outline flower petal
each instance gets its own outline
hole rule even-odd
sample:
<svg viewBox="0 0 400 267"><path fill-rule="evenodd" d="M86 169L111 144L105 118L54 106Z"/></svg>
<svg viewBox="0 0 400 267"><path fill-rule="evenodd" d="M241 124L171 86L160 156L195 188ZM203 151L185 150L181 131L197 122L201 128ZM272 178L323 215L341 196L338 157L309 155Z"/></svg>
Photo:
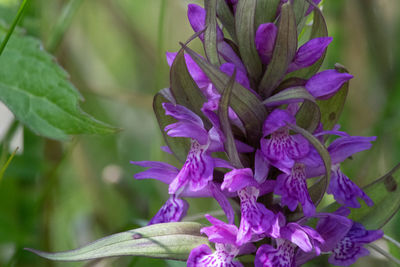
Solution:
<svg viewBox="0 0 400 267"><path fill-rule="evenodd" d="M274 48L278 29L277 28L274 23L264 23L266 24L261 24L258 28L256 32L255 41L256 48L259 54L263 64L267 65L270 62Z"/></svg>
<svg viewBox="0 0 400 267"><path fill-rule="evenodd" d="M326 99L330 97L336 93L345 82L353 78L353 75L346 73L342 73L332 69L330 70L326 70L318 73L311 77L307 82L305 86L312 96L319 99Z"/></svg>
<svg viewBox="0 0 400 267"><path fill-rule="evenodd" d="M179 222L186 214L189 206L187 202L185 200L178 198L173 195L166 202L157 213L151 220L148 225L159 223L175 222Z"/></svg>

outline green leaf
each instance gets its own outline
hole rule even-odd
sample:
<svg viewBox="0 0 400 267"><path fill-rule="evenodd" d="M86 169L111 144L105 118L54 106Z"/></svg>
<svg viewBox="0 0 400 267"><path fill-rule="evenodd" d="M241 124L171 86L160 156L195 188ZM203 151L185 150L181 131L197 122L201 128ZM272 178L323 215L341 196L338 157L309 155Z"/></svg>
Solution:
<svg viewBox="0 0 400 267"><path fill-rule="evenodd" d="M238 45L241 57L244 64L245 65L251 81L255 83L259 80L262 70L262 65L255 44L255 23L254 19L256 7L256 0L242 0L237 3L235 18L235 24L236 34L238 41Z"/></svg>
<svg viewBox="0 0 400 267"><path fill-rule="evenodd" d="M235 42L237 41L235 27L235 22L234 17L230 9L225 0L217 0L217 15L222 24L227 31Z"/></svg>
<svg viewBox="0 0 400 267"><path fill-rule="evenodd" d="M300 134L306 138L314 147L317 151L323 160L326 172L324 177L320 181L316 183L308 189L311 199L317 207L324 195L328 187L330 181L331 173L331 159L329 153L323 144L308 131L298 126L293 124L289 124L289 127L294 131Z"/></svg>
<svg viewBox="0 0 400 267"><path fill-rule="evenodd" d="M259 86L259 92L264 97L270 96L277 84L285 74L290 63L294 58L297 48L297 35L295 15L289 2L282 5L281 9L281 13L279 21L277 37L272 57L266 71L263 76Z"/></svg>
<svg viewBox="0 0 400 267"><path fill-rule="evenodd" d="M0 185L3 177L3 176L9 165L13 159L17 152L17 151L19 148L17 147L9 157L2 167L0 169ZM2 165L3 163L4 162L0 162ZM7 149L7 147L6 147L3 149Z"/></svg>
<svg viewBox="0 0 400 267"><path fill-rule="evenodd" d="M232 90L235 82L236 72L236 68L233 74L223 92L220 101L219 105L218 114L221 126L221 130L222 130L226 138L224 145L225 150L230 160L236 168L244 168L240 160L238 152L236 146L229 119L228 112Z"/></svg>
<svg viewBox="0 0 400 267"><path fill-rule="evenodd" d="M203 226L199 223L187 222L179 222L175 223L170 223L156 224L112 235L105 237L87 245L77 249L63 252L52 253L44 252L32 249L26 249L40 256L51 260L64 261L79 261L118 256L141 256L166 259L182 260L186 260L191 250L196 247L202 244L208 244L208 238L200 235L200 230Z"/></svg>
<svg viewBox="0 0 400 267"><path fill-rule="evenodd" d="M313 17L313 24L310 35L309 40L319 37L324 37L328 36L328 32L326 23L323 15L321 11L314 3L309 3L314 6ZM325 52L319 60L312 65L306 68L301 69L293 72L288 75L288 77L297 77L301 78L308 79L316 73L317 73L321 66L324 60L326 54L326 50Z"/></svg>
<svg viewBox="0 0 400 267"><path fill-rule="evenodd" d="M255 23L256 27L255 29L257 30L259 25L264 23L271 22L275 19L277 13L277 9L280 2L280 0L257 0L256 10L255 17Z"/></svg>
<svg viewBox="0 0 400 267"><path fill-rule="evenodd" d="M399 164L393 168L393 169L383 176L370 184L362 188L365 193L373 200L374 204L372 207L367 206L362 200L361 208L356 209L350 208L351 212L348 218L361 223L368 229L377 229L381 228L399 211L400 207L400 164ZM336 202L323 209L329 211L334 211L341 206Z"/></svg>
<svg viewBox="0 0 400 267"><path fill-rule="evenodd" d="M293 103L302 101L306 99L310 101L315 102L315 98L309 93L305 87L301 86L296 86L298 87L294 87L283 90L278 93L271 96L262 102L266 105L269 106L274 106L284 104Z"/></svg>
<svg viewBox="0 0 400 267"><path fill-rule="evenodd" d="M40 42L34 38L14 33L0 58L0 100L11 110L18 120L22 122L36 133L54 139L64 139L73 134L107 134L114 133L116 129L96 120L79 109L78 102L83 99L80 94L68 80L68 75L43 48ZM0 38L4 38L5 33L3 29L0 29Z"/></svg>
<svg viewBox="0 0 400 267"><path fill-rule="evenodd" d="M191 110L201 117L206 123L208 120L204 115L201 109L206 99L193 79L188 71L184 55L184 51L185 50L181 49L176 56L174 61L171 67L170 74L170 84L171 92L177 104L184 106Z"/></svg>
<svg viewBox="0 0 400 267"><path fill-rule="evenodd" d="M348 81L342 85L342 86L335 95L330 98L326 100L321 100L317 101L319 107L321 112L321 121L323 125L324 130L331 130L336 124L339 119L344 107L344 106L348 92L349 83ZM335 69L340 72L349 72L342 66L336 63Z"/></svg>
<svg viewBox="0 0 400 267"><path fill-rule="evenodd" d="M318 105L313 101L311 101L307 99L305 99L296 115L296 121L297 125L307 130L308 132L313 133L318 126L321 120L321 112Z"/></svg>
<svg viewBox="0 0 400 267"><path fill-rule="evenodd" d="M185 162L190 146L190 142L188 138L176 137L172 137L168 136L164 129L168 125L176 122L176 120L170 116L165 115L165 111L163 107L162 108L162 103L168 103L166 102L177 104L171 93L170 89L166 88L157 93L154 97L153 102L153 109L155 114L161 131L164 139L166 143L177 159L181 162Z"/></svg>
<svg viewBox="0 0 400 267"><path fill-rule="evenodd" d="M216 65L220 65L217 46L217 25L216 12L217 0L204 0L204 4L206 11L206 29L204 35L204 45L205 53L207 58L212 64Z"/></svg>
<svg viewBox="0 0 400 267"><path fill-rule="evenodd" d="M231 106L241 120L245 127L248 138L252 144L258 144L261 133L261 127L268 113L258 97L247 89L240 85L239 83L235 82L232 91L231 102ZM228 83L229 77L215 66L209 63L192 50L182 44L185 50L205 73L214 85L221 95L224 89Z"/></svg>

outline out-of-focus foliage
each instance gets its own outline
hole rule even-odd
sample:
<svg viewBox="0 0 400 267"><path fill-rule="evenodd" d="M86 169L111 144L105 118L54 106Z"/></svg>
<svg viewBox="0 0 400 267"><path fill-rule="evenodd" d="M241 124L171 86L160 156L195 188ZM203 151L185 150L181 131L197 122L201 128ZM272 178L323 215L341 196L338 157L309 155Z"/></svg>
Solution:
<svg viewBox="0 0 400 267"><path fill-rule="evenodd" d="M152 111L152 97L158 90L169 86L168 68L163 52L180 50L179 41L185 41L193 34L186 18L186 6L189 1L154 0L150 1L111 0L50 0L31 1L19 26L29 34L42 40L45 48L50 49L59 63L70 75L70 80L79 90L86 100L81 105L83 110L101 120L124 130L117 134L106 136L78 136L62 143L39 137L25 127L23 150L13 159L0 183L0 266L85 266L85 263L69 263L51 262L24 251L23 247L33 247L46 251L58 251L74 248L109 234L143 226L155 213L167 198L165 186L149 181L135 181L131 176L139 169L129 164L129 160L167 160L176 164L173 158L159 151L163 141ZM334 38L326 56L325 67L331 67L339 61L356 77L350 83L348 99L340 123L349 134L378 135L372 151L364 153L345 163L346 173L362 186L394 167L400 158L400 76L400 49L396 38L400 37L400 17L396 12L400 7L397 0L358 0L354 1L336 0L325 0L323 10L327 18L328 34ZM184 266L185 264L154 259L122 257L88 263L87 267L99 264L107 266ZM1 0L0 5L0 19L6 23L11 22L18 8L19 0ZM199 211L213 211L217 204L209 200L193 200L189 215L195 218ZM399 241L400 217L398 214L383 230ZM359 261L356 266L377 266L383 261L369 256ZM8 147L2 146L2 154L7 159ZM397 250L389 247L394 255L400 256ZM312 266L324 266L319 261Z"/></svg>

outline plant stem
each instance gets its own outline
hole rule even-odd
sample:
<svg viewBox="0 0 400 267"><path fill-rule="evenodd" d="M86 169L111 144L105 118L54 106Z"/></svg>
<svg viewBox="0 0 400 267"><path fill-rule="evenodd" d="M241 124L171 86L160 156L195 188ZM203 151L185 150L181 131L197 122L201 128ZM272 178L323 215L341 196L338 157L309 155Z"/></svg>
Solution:
<svg viewBox="0 0 400 267"><path fill-rule="evenodd" d="M384 256L391 261L397 264L398 265L400 265L400 260L396 258L388 252L384 250L378 246L374 244L368 244L367 246L373 249Z"/></svg>
<svg viewBox="0 0 400 267"><path fill-rule="evenodd" d="M74 15L80 6L82 4L83 0L70 0L65 6L62 11L61 15L57 22L55 26L52 34L51 34L46 47L48 51L52 53L56 50L60 43L64 34L71 23Z"/></svg>
<svg viewBox="0 0 400 267"><path fill-rule="evenodd" d="M15 28L23 14L28 2L28 0L23 0L23 1L18 11L17 15L14 19L14 20L5 37L0 46L0 57L2 53L10 38Z"/></svg>

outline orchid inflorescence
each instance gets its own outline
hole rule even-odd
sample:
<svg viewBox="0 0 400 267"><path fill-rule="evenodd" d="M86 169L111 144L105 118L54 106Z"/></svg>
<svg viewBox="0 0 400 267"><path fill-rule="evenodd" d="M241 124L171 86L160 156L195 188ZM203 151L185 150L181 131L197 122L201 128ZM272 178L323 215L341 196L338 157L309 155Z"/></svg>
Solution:
<svg viewBox="0 0 400 267"><path fill-rule="evenodd" d="M227 223L208 214L204 217L212 224L200 230L215 245L203 244L192 249L187 260L187 266L243 266L240 256L252 254L255 266L298 266L322 254L330 254L329 261L333 265L347 266L356 262L358 258L370 254L364 245L381 238L384 233L380 230L366 230L362 224L348 218L351 209L360 208L360 201L371 207L374 203L340 168L341 163L358 152L370 149L375 137L352 136L341 130L337 122L347 93L349 80L353 78L343 66L318 72L332 38L328 37L324 17L317 6L320 1L257 1L253 0L219 1L207 0L204 8L195 4L188 5L188 19L195 33L191 39L200 38L205 49L205 58L189 48L187 43L176 53L167 53L167 61L171 68L171 86L157 94L154 101L154 108L168 146L162 147L164 151L174 155L183 162L181 169L163 162L137 161L132 163L149 169L135 175L136 179L156 179L169 185L169 198L148 224L179 222L185 217L189 206L185 198L213 197L225 212ZM325 193L332 195L340 208L335 210L318 207ZM311 30L310 38L299 47L300 34ZM313 26L304 26L313 14ZM237 203L241 211L235 211L230 203Z"/></svg>

